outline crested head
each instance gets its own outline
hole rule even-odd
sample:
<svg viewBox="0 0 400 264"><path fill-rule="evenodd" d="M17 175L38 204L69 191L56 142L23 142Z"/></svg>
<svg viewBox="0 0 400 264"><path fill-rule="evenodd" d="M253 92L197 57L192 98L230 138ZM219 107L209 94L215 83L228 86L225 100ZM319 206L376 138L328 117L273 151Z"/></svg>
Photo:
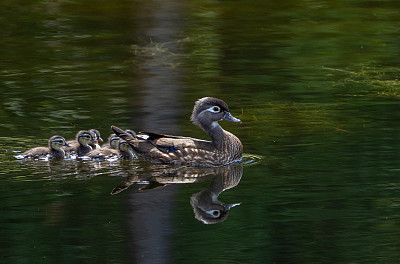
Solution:
<svg viewBox="0 0 400 264"><path fill-rule="evenodd" d="M196 125L201 126L203 122L202 121L202 113L206 113L204 112L208 110L208 112L213 112L216 114L221 113L221 117L217 117L215 116L211 122L216 121L218 121L222 119L224 115L223 113L229 112L229 110L228 106L223 100L211 97L203 97L205 98L198 99L195 103L191 117L191 121ZM211 117L207 118L211 120ZM205 116L203 119L206 118Z"/></svg>
<svg viewBox="0 0 400 264"><path fill-rule="evenodd" d="M191 117L191 121L196 125L200 126L203 130L208 131L214 128L220 127L218 123L219 121L224 120L230 121L232 122L241 123L241 120L234 117L229 113L229 109L227 104L223 100L211 97L205 97L196 101L194 107Z"/></svg>

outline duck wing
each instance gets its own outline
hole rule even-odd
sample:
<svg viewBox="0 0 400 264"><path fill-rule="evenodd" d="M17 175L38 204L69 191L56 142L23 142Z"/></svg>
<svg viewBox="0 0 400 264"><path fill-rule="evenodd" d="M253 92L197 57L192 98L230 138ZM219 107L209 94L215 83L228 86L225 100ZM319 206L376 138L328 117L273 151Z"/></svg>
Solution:
<svg viewBox="0 0 400 264"><path fill-rule="evenodd" d="M137 155L143 159L155 162L169 163L190 164L196 164L201 163L202 152L205 156L207 152L212 152L215 148L213 142L187 137L174 136L148 132L140 132L135 137L127 133L118 127L112 126L112 129L118 136L127 141Z"/></svg>
<svg viewBox="0 0 400 264"><path fill-rule="evenodd" d="M164 152L168 152L177 150L181 148L195 148L199 149L212 150L213 146L213 143L209 141L197 139L189 137L176 136L156 133L150 132L139 132L135 137L121 129L112 125L111 127L114 133L129 143L132 147L136 148L136 145L140 145L145 142L149 143L154 147L161 148L160 150Z"/></svg>

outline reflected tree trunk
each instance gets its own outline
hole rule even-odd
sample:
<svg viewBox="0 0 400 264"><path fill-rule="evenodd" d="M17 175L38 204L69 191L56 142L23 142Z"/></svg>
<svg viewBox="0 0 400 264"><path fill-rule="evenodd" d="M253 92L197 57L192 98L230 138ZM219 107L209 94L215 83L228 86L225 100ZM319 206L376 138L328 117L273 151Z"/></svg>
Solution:
<svg viewBox="0 0 400 264"><path fill-rule="evenodd" d="M145 130L164 133L179 133L178 118L181 94L180 75L179 69L172 66L167 55L176 52L178 48L176 40L180 38L179 34L182 26L182 5L177 1L152 0L138 3L136 11L138 15L135 29L138 37L148 43L149 55L134 61L138 70L137 82L133 83L133 91L141 91L132 96L132 103L140 112L132 117L132 130ZM173 196L179 186L168 186L158 190L142 191L131 191L127 201L127 222L130 256L132 263L169 263L171 259L173 227L174 223L172 217L173 205ZM158 53L157 48L168 48L168 53Z"/></svg>

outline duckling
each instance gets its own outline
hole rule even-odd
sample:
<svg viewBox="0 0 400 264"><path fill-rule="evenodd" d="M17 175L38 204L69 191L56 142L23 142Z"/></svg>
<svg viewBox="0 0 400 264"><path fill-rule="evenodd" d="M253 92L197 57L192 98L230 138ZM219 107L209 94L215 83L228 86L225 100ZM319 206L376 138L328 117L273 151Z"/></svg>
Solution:
<svg viewBox="0 0 400 264"><path fill-rule="evenodd" d="M121 159L131 159L135 157L135 155L132 150L131 145L130 147L129 143L124 140L120 140L119 142L118 149L120 156Z"/></svg>
<svg viewBox="0 0 400 264"><path fill-rule="evenodd" d="M118 150L118 146L120 138L121 137L119 137L115 134L111 134L108 138L107 143L102 146L102 148L109 148L113 149Z"/></svg>
<svg viewBox="0 0 400 264"><path fill-rule="evenodd" d="M108 139L108 143L104 144L102 147L98 149L94 149L87 154L87 156L92 157L90 158L102 159L109 156L115 156L119 154L118 147L118 143L119 145L120 138L114 134L111 134Z"/></svg>
<svg viewBox="0 0 400 264"><path fill-rule="evenodd" d="M116 127L112 126L113 131L120 137L128 142L135 154L141 159L157 163L184 164L197 165L210 167L221 166L240 160L242 156L243 147L241 142L236 136L222 128L218 122L224 120L241 123L241 120L234 117L230 114L228 106L224 101L216 98L209 97L205 97L196 101L193 110L191 117L191 121L202 129L211 137L212 141L203 140L187 137L175 136L159 134L155 133L141 132L135 137Z"/></svg>
<svg viewBox="0 0 400 264"><path fill-rule="evenodd" d="M76 135L76 139L70 143L71 147L68 151L72 154L75 154L79 156L82 156L86 154L92 150L92 147L88 143L95 142L96 144L95 135L89 131L84 130L80 130Z"/></svg>
<svg viewBox="0 0 400 264"><path fill-rule="evenodd" d="M103 142L103 140L100 135L100 132L96 129L90 129L89 132L91 132L94 136L94 138L97 142L96 144L95 141L90 142L89 145L91 146L93 150L98 149L100 149L100 145L97 143L99 142Z"/></svg>
<svg viewBox="0 0 400 264"><path fill-rule="evenodd" d="M65 152L62 147L64 146L69 147L69 145L66 141L62 136L55 135L50 138L48 142L48 147L36 147L26 151L20 155L17 156L20 156L18 157L39 159L48 157L50 159L63 159L65 156Z"/></svg>

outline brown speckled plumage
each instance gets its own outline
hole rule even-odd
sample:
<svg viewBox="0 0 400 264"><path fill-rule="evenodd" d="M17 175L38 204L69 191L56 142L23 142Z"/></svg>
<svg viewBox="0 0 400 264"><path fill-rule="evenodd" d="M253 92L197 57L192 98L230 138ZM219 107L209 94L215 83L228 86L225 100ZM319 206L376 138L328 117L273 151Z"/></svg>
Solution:
<svg viewBox="0 0 400 264"><path fill-rule="evenodd" d="M116 134L128 142L137 156L142 159L152 162L176 164L188 164L214 167L228 164L242 158L242 144L236 136L229 132L224 130L218 123L218 121L225 120L240 123L242 122L230 114L227 104L222 100L210 97L205 97L196 101L191 118L192 122L201 128L211 137L212 141L203 140L187 137L174 136L144 132L140 132L137 136L133 136L114 126L112 128Z"/></svg>

